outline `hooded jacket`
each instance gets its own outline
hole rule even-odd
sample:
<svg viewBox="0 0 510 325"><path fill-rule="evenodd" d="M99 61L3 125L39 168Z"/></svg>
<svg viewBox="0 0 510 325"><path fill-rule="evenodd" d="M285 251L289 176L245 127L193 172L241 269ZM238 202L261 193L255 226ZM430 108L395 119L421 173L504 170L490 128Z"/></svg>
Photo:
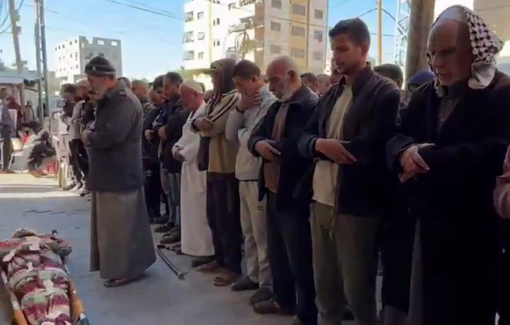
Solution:
<svg viewBox="0 0 510 325"><path fill-rule="evenodd" d="M221 81L219 86L214 88L215 93L212 98L207 104L204 115L195 117L191 125L191 130L198 133L201 137L200 145L197 159L198 161L198 168L202 171L206 170L210 173L235 173L235 163L239 144L238 141L230 141L226 138L225 129L229 113L236 105L240 99L241 95L236 91L233 79L233 70L236 63L233 59L223 59L211 63L211 69L221 74ZM213 124L213 129L206 131L202 131L196 128L194 123L198 117L207 117Z"/></svg>

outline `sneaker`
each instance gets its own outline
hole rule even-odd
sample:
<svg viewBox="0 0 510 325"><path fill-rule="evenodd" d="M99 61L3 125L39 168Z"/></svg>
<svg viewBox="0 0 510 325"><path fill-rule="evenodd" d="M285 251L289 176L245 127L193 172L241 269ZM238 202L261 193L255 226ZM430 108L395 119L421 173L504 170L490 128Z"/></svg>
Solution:
<svg viewBox="0 0 510 325"><path fill-rule="evenodd" d="M83 197L89 196L91 193L91 191L87 190L89 189L83 188L79 193L80 196Z"/></svg>
<svg viewBox="0 0 510 325"><path fill-rule="evenodd" d="M273 300L264 301L257 303L253 306L253 311L258 314L263 315L283 315L290 316L295 314L293 308L285 308L280 306L276 301L277 300L271 299Z"/></svg>
<svg viewBox="0 0 510 325"><path fill-rule="evenodd" d="M274 295L270 287L261 287L249 298L249 302L250 306L253 306L261 302L268 301L274 299Z"/></svg>
<svg viewBox="0 0 510 325"><path fill-rule="evenodd" d="M235 292L248 291L252 290L256 290L259 288L259 284L253 281L247 276L245 276L236 281L231 287L231 290Z"/></svg>

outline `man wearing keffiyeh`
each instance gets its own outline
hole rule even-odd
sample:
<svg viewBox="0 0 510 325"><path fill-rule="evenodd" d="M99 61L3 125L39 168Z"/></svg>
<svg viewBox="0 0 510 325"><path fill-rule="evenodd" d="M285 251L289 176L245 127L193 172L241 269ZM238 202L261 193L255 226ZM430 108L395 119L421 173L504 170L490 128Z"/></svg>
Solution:
<svg viewBox="0 0 510 325"><path fill-rule="evenodd" d="M424 85L413 93L397 134L387 143L387 161L399 176L409 195L410 214L418 219L418 228L415 248L409 325L494 324L495 309L494 294L498 252L498 217L492 202L492 194L510 139L510 78L496 69L495 55L501 50L503 44L478 15L463 6L452 6L445 10L434 23L429 34L428 47L429 62L436 77L435 81Z"/></svg>

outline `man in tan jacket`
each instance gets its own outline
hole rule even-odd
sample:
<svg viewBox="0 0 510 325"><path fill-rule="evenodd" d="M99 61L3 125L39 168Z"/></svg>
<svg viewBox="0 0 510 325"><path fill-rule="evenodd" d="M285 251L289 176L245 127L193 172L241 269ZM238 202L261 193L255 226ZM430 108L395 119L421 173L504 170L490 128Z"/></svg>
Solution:
<svg viewBox="0 0 510 325"><path fill-rule="evenodd" d="M217 270L221 267L222 273L214 279L215 286L228 286L234 283L241 274L241 266L242 256L241 252L242 240L242 234L240 222L239 184L235 176L235 164L238 148L238 141L228 141L225 135L225 128L229 112L235 108L240 98L233 82L233 71L236 61L229 59L223 59L211 63L211 71L214 95L207 104L204 114L195 118L190 128L201 135L197 161L199 170L207 172L207 212L208 222L212 232L215 255L215 261L202 266L201 270L208 271Z"/></svg>

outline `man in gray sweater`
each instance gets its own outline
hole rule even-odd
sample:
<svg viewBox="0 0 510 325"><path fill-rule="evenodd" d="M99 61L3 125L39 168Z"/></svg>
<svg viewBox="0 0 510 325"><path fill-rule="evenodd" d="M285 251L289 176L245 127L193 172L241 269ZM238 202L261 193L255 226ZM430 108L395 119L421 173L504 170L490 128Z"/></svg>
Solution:
<svg viewBox="0 0 510 325"><path fill-rule="evenodd" d="M267 255L267 244L265 206L265 201L259 201L258 177L262 160L255 157L247 150L247 141L253 129L276 99L269 90L261 76L261 70L252 62L245 59L236 64L234 71L234 81L238 90L242 94L242 98L235 110L231 111L227 121L225 133L228 140L233 141L239 140L240 145L236 160L236 177L239 181L239 187L242 229L245 239L245 252L247 263L247 275L236 282L232 286L233 291L257 290L250 300L251 305L267 300L272 299L272 282Z"/></svg>

